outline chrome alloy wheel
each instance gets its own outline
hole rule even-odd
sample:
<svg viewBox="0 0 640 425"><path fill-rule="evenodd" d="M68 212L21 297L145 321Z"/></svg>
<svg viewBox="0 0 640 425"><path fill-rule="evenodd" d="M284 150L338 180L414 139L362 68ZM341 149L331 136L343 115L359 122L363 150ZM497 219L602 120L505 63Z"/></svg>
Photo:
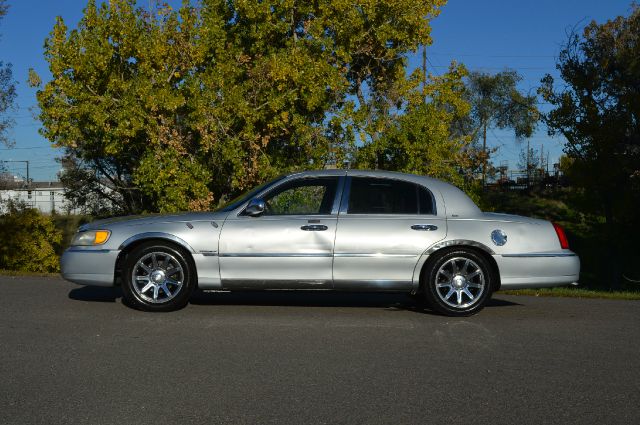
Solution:
<svg viewBox="0 0 640 425"><path fill-rule="evenodd" d="M148 302L156 304L164 303L174 298L180 291L184 282L184 272L178 260L170 254L163 252L151 252L141 257L133 268L131 279L132 285L135 291L140 298Z"/></svg>
<svg viewBox="0 0 640 425"><path fill-rule="evenodd" d="M456 257L450 259L441 265L436 274L436 293L443 302L449 306L460 309L465 309L473 305L478 301L485 290L485 277L483 272L479 265L471 259L462 257Z"/></svg>

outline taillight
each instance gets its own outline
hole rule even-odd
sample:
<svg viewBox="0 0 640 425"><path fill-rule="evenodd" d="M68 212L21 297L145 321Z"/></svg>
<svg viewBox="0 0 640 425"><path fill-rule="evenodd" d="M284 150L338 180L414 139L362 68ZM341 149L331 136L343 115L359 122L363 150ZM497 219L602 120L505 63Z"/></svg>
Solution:
<svg viewBox="0 0 640 425"><path fill-rule="evenodd" d="M552 223L560 243L562 249L569 249L569 244L564 229L559 225L555 223Z"/></svg>

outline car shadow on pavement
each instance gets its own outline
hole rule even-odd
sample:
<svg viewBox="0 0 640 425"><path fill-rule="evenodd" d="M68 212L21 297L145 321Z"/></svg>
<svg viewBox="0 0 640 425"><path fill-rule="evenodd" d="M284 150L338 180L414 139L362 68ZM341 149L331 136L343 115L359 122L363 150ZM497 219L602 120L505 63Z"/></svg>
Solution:
<svg viewBox="0 0 640 425"><path fill-rule="evenodd" d="M191 296L190 303L196 305L290 306L303 307L349 307L382 308L389 311L412 311L420 313L435 314L425 307L424 303L403 293L334 292L324 291L238 291L234 292L214 291L202 291L198 290ZM115 302L123 296L120 287L103 287L85 286L70 290L68 297L73 300L91 302ZM486 308L517 306L521 304L501 299L492 299L487 303Z"/></svg>
<svg viewBox="0 0 640 425"><path fill-rule="evenodd" d="M73 300L97 302L115 302L117 299L122 297L122 290L118 287L108 287L86 286L76 288L70 291L68 297Z"/></svg>
<svg viewBox="0 0 640 425"><path fill-rule="evenodd" d="M190 303L197 305L240 305L271 306L352 307L383 308L390 311L413 311L423 313L434 314L431 310L426 309L424 303L403 293L338 292L320 291L239 291L235 292L197 291L191 298ZM519 306L520 304L500 299L492 299L487 303L486 308L498 307Z"/></svg>

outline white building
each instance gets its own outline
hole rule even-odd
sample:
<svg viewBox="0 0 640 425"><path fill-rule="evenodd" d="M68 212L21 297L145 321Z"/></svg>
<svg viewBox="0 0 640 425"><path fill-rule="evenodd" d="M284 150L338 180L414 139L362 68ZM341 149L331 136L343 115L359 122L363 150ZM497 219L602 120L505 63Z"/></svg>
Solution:
<svg viewBox="0 0 640 425"><path fill-rule="evenodd" d="M53 212L64 213L78 213L74 209L70 209L67 201L64 196L64 188L61 183L56 181L42 182L31 182L27 185L24 181L16 179L0 181L0 201L6 201L10 199L24 202L29 206L37 209L44 213L49 214ZM0 202L0 209L2 209L3 202Z"/></svg>

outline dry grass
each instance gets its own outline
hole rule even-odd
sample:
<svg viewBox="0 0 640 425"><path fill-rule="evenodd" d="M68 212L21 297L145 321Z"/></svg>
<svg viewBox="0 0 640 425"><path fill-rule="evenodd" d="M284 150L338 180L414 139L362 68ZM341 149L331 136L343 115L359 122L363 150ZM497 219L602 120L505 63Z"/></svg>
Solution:
<svg viewBox="0 0 640 425"><path fill-rule="evenodd" d="M28 276L35 277L60 277L60 273L52 273L32 272L22 271L8 270L0 269L0 276L23 277L30 277Z"/></svg>

